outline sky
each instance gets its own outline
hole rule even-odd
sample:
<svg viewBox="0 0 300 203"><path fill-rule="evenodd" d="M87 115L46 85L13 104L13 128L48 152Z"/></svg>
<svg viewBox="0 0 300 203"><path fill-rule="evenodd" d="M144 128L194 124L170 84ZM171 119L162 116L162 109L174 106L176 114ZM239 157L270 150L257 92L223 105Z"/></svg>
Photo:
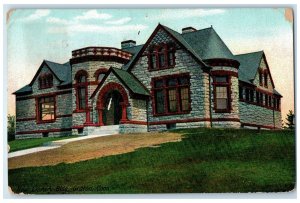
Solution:
<svg viewBox="0 0 300 203"><path fill-rule="evenodd" d="M282 115L284 120L289 109L294 111L294 75L293 52L293 17L292 10L287 8L215 8L207 9L197 8L195 9L71 9L22 9L12 10L7 13L7 24L8 101L8 114L15 115L15 97L12 93L30 82L44 59L60 63L65 63L70 59L72 50L90 46L107 46L120 48L121 41L132 39L139 44L144 44L154 30L158 23L165 25L181 33L182 28L191 26L197 29L202 29L212 26L234 54L239 54L256 51L264 50L276 88L283 96L282 101Z"/></svg>

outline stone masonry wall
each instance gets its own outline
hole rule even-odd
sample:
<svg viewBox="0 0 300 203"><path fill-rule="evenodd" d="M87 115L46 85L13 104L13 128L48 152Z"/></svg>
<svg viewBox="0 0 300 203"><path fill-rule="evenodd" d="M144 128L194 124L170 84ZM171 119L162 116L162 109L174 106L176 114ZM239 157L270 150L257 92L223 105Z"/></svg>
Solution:
<svg viewBox="0 0 300 203"><path fill-rule="evenodd" d="M162 30L160 30L150 43L150 45L154 44L158 44L162 42L169 43L167 42L172 42L176 44L177 49L175 53L175 67L170 69L154 71L148 72L148 57L144 55L141 56L131 71L141 82L147 89L151 90L151 79L156 77L175 74L184 73L189 73L191 78L190 79L191 87L190 85L191 99L191 112L187 114L164 116L153 116L152 111L152 100L150 100L149 105L149 122L151 122L177 120L189 119L202 118L207 115L208 109L204 102L208 97L208 89L205 89L204 83L207 79L207 75L203 74L201 67L188 52L183 49L170 37ZM161 129L161 130L166 129L166 125L149 125L150 130Z"/></svg>
<svg viewBox="0 0 300 203"><path fill-rule="evenodd" d="M273 114L273 110L262 107L244 102L240 102L239 104L240 110L240 117L241 123L248 123L261 126L268 126L272 128L274 125ZM282 120L281 116L281 112L277 111L274 111L275 123L275 127L277 128L281 128L281 120Z"/></svg>
<svg viewBox="0 0 300 203"><path fill-rule="evenodd" d="M25 100L16 101L16 117L20 120L16 122L16 138L19 139L28 138L33 137L31 138L41 137L42 135L41 131L45 132L49 132L49 137L53 136L70 135L72 131L62 132L50 132L62 129L70 129L72 125L72 116L64 117L58 117L54 122L48 123L43 123L37 124L36 115L36 103L35 98L30 98ZM71 101L71 93L67 94L59 94L55 96L56 108L56 116L72 115L72 110L69 104ZM18 96L15 98L33 97L38 97L43 94L46 94L56 92L60 92L67 91L67 89L58 89L57 87L60 83L54 75L53 80L53 87L45 89L39 89L38 76L32 87L33 93L29 95L22 96ZM49 73L50 71L47 66L44 66L40 72L40 74ZM17 134L25 131L32 132L27 134ZM23 121L19 119L27 119L29 120Z"/></svg>
<svg viewBox="0 0 300 203"><path fill-rule="evenodd" d="M84 70L87 71L88 75L87 81L90 82L96 82L95 73L98 69L102 68L106 68L107 70L111 67L120 68L123 64L117 62L103 61L88 61L90 62L85 62L72 65L72 74L73 84L75 84L76 83L75 78L76 73L80 70ZM86 120L86 113L73 113L73 126L79 126L83 125ZM88 89L87 96L89 98L93 93L97 87L98 83L96 83L88 85ZM76 108L76 91L74 87L72 90L72 109L75 110ZM91 112L91 121L97 119L97 114L92 114ZM88 104L89 106L93 106L92 101L88 99Z"/></svg>

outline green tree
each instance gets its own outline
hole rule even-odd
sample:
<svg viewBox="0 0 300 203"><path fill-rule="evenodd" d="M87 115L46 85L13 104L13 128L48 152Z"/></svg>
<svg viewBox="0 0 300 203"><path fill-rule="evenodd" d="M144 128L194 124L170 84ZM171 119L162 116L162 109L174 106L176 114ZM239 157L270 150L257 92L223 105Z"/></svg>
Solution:
<svg viewBox="0 0 300 203"><path fill-rule="evenodd" d="M289 113L287 115L285 125L286 123L287 128L292 129L294 129L295 125L294 120L295 116L292 110L289 110Z"/></svg>
<svg viewBox="0 0 300 203"><path fill-rule="evenodd" d="M15 132L16 124L16 120L15 116L11 115L8 115L7 118L8 125L7 125L8 141L14 140L15 138Z"/></svg>

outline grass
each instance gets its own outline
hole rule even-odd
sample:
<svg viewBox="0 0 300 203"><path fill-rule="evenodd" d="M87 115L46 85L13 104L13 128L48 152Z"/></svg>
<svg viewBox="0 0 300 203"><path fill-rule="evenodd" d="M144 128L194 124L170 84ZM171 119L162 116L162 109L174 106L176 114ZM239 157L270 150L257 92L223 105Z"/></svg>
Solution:
<svg viewBox="0 0 300 203"><path fill-rule="evenodd" d="M270 192L289 191L295 188L295 137L293 131L263 131L220 129L200 129L177 130L174 132L184 134L185 138L180 142L163 144L158 148L142 148L133 152L69 164L59 164L54 166L32 167L8 170L9 184L14 192L21 192L35 194L50 194L79 193L83 194L104 193L174 193L229 192Z"/></svg>
<svg viewBox="0 0 300 203"><path fill-rule="evenodd" d="M19 140L15 140L8 142L8 143L10 147L10 151L8 152L13 152L26 149L32 148L36 147L41 146L45 143L52 141L65 139L74 138L78 136L64 136L62 137L51 137L37 138L29 139Z"/></svg>

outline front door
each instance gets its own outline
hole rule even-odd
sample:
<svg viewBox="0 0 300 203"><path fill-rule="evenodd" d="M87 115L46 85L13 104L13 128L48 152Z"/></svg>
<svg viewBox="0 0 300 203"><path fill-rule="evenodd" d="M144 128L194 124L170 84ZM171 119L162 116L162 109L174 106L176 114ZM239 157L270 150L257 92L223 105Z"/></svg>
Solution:
<svg viewBox="0 0 300 203"><path fill-rule="evenodd" d="M105 107L103 115L103 119L104 125L116 125L120 122L122 114L122 109L120 105L120 102L122 102L122 98L121 94L117 91L113 91L109 93L108 93L105 100Z"/></svg>

